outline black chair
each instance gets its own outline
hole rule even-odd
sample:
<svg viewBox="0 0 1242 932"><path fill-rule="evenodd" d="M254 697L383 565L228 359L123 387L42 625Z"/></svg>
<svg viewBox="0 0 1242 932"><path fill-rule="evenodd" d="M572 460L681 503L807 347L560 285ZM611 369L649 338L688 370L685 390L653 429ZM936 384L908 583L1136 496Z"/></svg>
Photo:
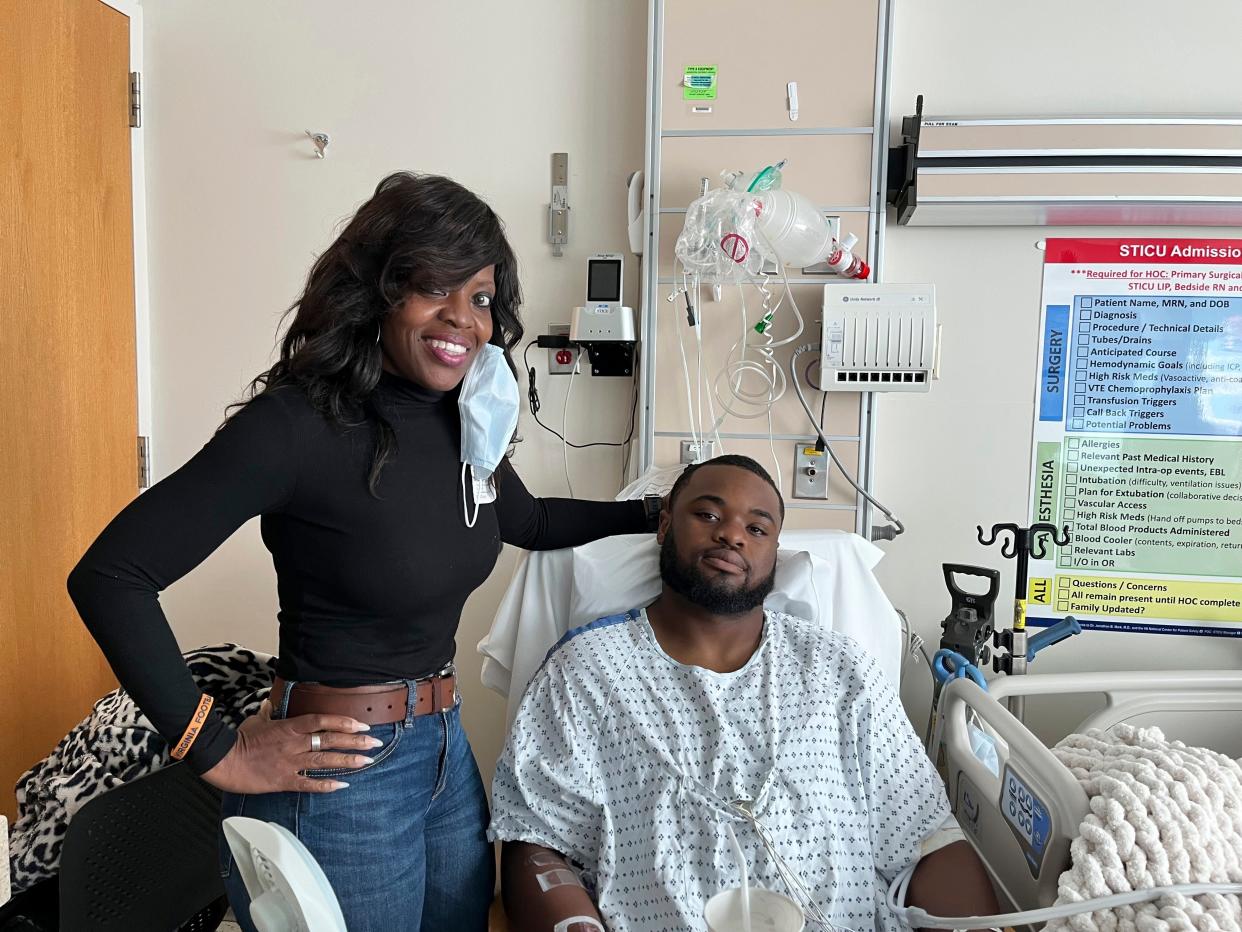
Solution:
<svg viewBox="0 0 1242 932"><path fill-rule="evenodd" d="M218 866L220 794L183 764L175 764L98 796L83 806L70 822L63 845L58 886L59 926L38 915L38 900L47 901L50 893L45 884L34 887L0 910L0 932L54 932L215 932L228 907Z"/></svg>

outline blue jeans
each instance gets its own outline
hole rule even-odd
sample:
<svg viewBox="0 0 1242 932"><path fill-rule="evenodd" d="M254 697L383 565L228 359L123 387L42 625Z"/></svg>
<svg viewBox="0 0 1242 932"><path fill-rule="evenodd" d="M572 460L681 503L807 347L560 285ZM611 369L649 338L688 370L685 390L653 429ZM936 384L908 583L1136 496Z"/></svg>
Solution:
<svg viewBox="0 0 1242 932"><path fill-rule="evenodd" d="M295 834L320 864L336 894L349 932L410 932L451 929L455 932L487 932L487 915L494 888L495 863L492 845L485 838L489 812L479 772L461 724L459 706L441 713L414 717L411 711L403 722L373 726L368 733L384 742L381 748L365 752L373 762L359 770L308 771L308 776L341 778L351 786L328 794L287 792L255 795L224 794L223 817L240 815L280 824ZM231 905L243 930L254 932L248 909L250 900L226 842L221 834L221 868ZM284 718L288 697L272 695L273 717Z"/></svg>

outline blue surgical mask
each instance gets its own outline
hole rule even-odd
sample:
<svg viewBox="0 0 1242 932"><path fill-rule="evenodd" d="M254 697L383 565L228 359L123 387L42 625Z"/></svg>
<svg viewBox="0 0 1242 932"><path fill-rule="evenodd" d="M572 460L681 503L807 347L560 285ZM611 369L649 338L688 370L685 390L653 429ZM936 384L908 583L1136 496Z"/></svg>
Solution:
<svg viewBox="0 0 1242 932"><path fill-rule="evenodd" d="M515 378L506 361L503 350L498 345L487 343L474 359L463 380L458 400L461 425L461 444L463 508L468 509L466 494L466 470L470 470L475 488L489 479L505 455L517 426L520 406L520 392ZM466 511L466 525L472 528L477 519L479 500L476 491L473 517Z"/></svg>

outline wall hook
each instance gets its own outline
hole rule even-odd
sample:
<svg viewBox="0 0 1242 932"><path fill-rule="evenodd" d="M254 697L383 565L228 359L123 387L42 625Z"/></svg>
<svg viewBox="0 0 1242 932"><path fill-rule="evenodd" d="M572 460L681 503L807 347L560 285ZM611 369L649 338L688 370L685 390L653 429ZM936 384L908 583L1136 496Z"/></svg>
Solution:
<svg viewBox="0 0 1242 932"><path fill-rule="evenodd" d="M330 142L330 138L328 134L324 133L316 133L306 130L305 132L315 146L315 157L321 159L325 157L325 151Z"/></svg>

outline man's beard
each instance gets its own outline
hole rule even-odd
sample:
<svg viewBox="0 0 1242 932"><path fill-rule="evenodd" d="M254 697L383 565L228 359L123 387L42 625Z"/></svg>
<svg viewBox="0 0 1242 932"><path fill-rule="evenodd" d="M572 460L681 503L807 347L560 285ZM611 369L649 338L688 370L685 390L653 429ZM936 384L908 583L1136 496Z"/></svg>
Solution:
<svg viewBox="0 0 1242 932"><path fill-rule="evenodd" d="M660 571L664 584L692 603L713 614L731 616L744 614L761 606L774 587L775 569L764 579L749 587L728 585L723 576L708 578L697 565L684 563L678 559L673 531L669 528L660 551Z"/></svg>

